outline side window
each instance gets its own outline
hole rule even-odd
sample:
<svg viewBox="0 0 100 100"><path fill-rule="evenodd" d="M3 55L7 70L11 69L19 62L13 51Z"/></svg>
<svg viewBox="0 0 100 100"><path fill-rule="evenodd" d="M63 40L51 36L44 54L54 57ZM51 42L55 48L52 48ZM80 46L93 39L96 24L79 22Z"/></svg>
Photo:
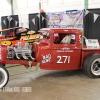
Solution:
<svg viewBox="0 0 100 100"><path fill-rule="evenodd" d="M50 39L50 33L46 32L41 32L40 35L40 39L46 38L44 39Z"/></svg>
<svg viewBox="0 0 100 100"><path fill-rule="evenodd" d="M67 34L63 33L55 33L54 36L54 44L75 44L75 38L76 40L75 34L72 33L72 34L65 33Z"/></svg>

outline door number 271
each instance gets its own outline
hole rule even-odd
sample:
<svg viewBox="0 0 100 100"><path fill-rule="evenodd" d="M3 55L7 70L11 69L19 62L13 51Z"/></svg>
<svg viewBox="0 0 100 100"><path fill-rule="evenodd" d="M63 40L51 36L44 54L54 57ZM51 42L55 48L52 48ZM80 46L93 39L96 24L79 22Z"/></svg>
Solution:
<svg viewBox="0 0 100 100"><path fill-rule="evenodd" d="M70 56L57 56L58 60L57 63L67 63L65 62L70 63Z"/></svg>

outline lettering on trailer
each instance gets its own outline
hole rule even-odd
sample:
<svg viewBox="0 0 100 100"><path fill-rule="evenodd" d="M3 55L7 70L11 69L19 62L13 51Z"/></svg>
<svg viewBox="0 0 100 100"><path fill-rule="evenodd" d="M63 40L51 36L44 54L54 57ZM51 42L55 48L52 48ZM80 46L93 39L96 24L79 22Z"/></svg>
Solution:
<svg viewBox="0 0 100 100"><path fill-rule="evenodd" d="M70 56L57 56L58 60L57 61L58 65L60 62L60 64L68 62L66 63L70 63Z"/></svg>
<svg viewBox="0 0 100 100"><path fill-rule="evenodd" d="M1 45L5 45L9 46L13 43L10 41L1 41L0 43Z"/></svg>
<svg viewBox="0 0 100 100"><path fill-rule="evenodd" d="M41 34L32 34L34 35L29 35L21 36L20 40L28 40L35 39L39 39L40 35Z"/></svg>
<svg viewBox="0 0 100 100"><path fill-rule="evenodd" d="M49 54L45 55L42 55L42 63L47 63L51 61L51 55Z"/></svg>
<svg viewBox="0 0 100 100"><path fill-rule="evenodd" d="M59 50L56 51L59 52L72 52L74 51L69 49L71 48L62 48Z"/></svg>

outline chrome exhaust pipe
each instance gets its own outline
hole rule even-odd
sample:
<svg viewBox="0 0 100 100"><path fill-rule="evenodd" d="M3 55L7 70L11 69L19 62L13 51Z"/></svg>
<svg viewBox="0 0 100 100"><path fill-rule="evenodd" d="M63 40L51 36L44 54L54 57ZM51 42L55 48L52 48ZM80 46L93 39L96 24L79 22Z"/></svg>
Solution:
<svg viewBox="0 0 100 100"><path fill-rule="evenodd" d="M17 59L21 59L20 58L16 52L15 54Z"/></svg>
<svg viewBox="0 0 100 100"><path fill-rule="evenodd" d="M29 57L33 60L35 60L35 58L33 58L30 54Z"/></svg>
<svg viewBox="0 0 100 100"><path fill-rule="evenodd" d="M28 59L25 54L22 54L22 56L26 61Z"/></svg>

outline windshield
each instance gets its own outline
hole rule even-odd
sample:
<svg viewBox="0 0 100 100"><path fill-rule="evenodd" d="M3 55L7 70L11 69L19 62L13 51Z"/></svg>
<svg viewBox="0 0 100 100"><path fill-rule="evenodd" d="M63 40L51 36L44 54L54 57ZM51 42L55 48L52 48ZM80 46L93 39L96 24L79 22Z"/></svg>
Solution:
<svg viewBox="0 0 100 100"><path fill-rule="evenodd" d="M46 32L40 32L40 39L46 38L44 39L50 39L50 33L45 31Z"/></svg>

